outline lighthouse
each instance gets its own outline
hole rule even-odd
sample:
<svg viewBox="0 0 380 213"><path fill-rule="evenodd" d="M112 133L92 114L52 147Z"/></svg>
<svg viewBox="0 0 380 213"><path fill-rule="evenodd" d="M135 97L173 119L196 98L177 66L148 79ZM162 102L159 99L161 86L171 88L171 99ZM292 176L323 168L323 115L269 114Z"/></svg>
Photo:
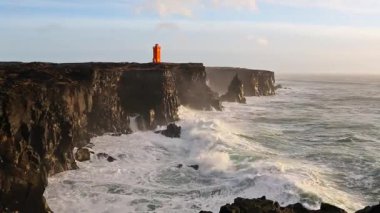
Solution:
<svg viewBox="0 0 380 213"><path fill-rule="evenodd" d="M161 63L161 46L159 44L155 44L155 46L153 48L153 63Z"/></svg>

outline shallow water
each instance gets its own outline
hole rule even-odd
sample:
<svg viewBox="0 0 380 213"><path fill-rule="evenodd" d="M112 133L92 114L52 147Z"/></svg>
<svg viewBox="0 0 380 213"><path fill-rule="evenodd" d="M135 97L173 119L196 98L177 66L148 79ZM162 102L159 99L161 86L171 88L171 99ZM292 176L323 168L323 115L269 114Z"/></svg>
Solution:
<svg viewBox="0 0 380 213"><path fill-rule="evenodd" d="M93 159L89 162L78 163L80 170L61 173L49 179L49 185L45 193L49 206L56 212L197 212L202 209L218 212L220 206L232 201L238 196L250 198L265 196L278 201L283 205L300 202L311 208L318 208L321 201L332 203L351 212L370 204L377 204L380 198L380 83L373 81L369 83L363 82L312 82L283 80L279 82L289 89L281 89L275 97L250 97L246 105L234 103L224 103L225 108L224 112L213 112L195 111L182 107L180 111L182 134L181 139L172 139L150 132L137 132L119 137L107 136L93 138L94 152L105 152L117 158L117 161L110 163L104 160ZM200 168L196 171L187 165L199 164ZM183 168L177 168L177 164L183 164Z"/></svg>

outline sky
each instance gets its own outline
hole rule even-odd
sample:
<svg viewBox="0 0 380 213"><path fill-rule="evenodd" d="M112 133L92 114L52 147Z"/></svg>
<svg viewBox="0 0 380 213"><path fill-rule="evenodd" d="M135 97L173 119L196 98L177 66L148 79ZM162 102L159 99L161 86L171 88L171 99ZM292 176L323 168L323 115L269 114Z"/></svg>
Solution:
<svg viewBox="0 0 380 213"><path fill-rule="evenodd" d="M315 73L332 74L380 74L380 0L139 0L0 0L0 61L11 61L80 62L97 61L128 62L150 62L152 58L152 48L155 43L160 43L162 47L162 59L166 62L201 62L208 66L229 66L271 70L281 73L311 74Z"/></svg>

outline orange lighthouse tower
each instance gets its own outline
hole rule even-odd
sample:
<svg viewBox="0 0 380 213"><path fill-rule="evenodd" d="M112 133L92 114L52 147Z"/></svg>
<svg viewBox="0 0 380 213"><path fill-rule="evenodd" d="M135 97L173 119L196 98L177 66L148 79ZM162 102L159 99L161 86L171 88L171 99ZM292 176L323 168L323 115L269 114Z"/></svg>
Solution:
<svg viewBox="0 0 380 213"><path fill-rule="evenodd" d="M153 63L161 63L161 46L159 44L155 44L155 46L153 48Z"/></svg>

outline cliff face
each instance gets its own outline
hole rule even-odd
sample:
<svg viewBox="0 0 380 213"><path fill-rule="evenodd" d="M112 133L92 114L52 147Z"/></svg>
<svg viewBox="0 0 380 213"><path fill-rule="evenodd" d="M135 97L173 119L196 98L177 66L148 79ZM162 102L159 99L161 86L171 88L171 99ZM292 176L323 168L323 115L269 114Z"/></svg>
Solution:
<svg viewBox="0 0 380 213"><path fill-rule="evenodd" d="M153 129L158 125L162 125L178 120L177 109L178 111L179 102L177 94L177 89L173 75L173 73L169 66L163 65L141 66L137 66L135 63L128 72L124 72L121 77L120 84L118 91L119 96L122 97L121 106L130 112L140 114L145 122L144 126L148 129Z"/></svg>
<svg viewBox="0 0 380 213"><path fill-rule="evenodd" d="M244 87L243 82L239 79L237 73L235 76L228 87L228 89L227 93L221 96L220 99L221 101L234 102L242 103L246 103L246 100L244 96Z"/></svg>
<svg viewBox="0 0 380 213"><path fill-rule="evenodd" d="M227 86L231 81L236 74L243 82L244 88L244 92L245 96L269 96L275 94L275 81L274 72L261 70L254 70L239 68L217 67L207 67L206 69L209 85L213 90L222 93L226 92Z"/></svg>
<svg viewBox="0 0 380 213"><path fill-rule="evenodd" d="M178 92L178 96L181 104L187 106L197 109L201 109L209 110L213 108L221 111L222 107L219 101L218 94L212 91L210 87L206 83L207 80L206 77L207 76L205 67L200 64L170 64L170 66L173 71Z"/></svg>
<svg viewBox="0 0 380 213"><path fill-rule="evenodd" d="M130 133L129 120L130 115L140 114L147 128L151 129L160 124L165 124L178 119L177 111L179 102L186 103L190 106L192 100L203 99L208 100L209 96L205 95L191 99L192 85L197 81L203 88L209 89L205 84L205 78L199 80L200 76L205 76L203 64L190 65L188 72L186 65L164 64L93 63L80 64L20 63L0 63L0 211L43 212L48 211L42 194L47 184L47 177L58 172L77 168L72 152L75 146L81 147L88 143L91 137L108 132ZM207 100L201 105L197 102L195 107L210 108L211 101ZM177 82L188 86L177 88Z"/></svg>

